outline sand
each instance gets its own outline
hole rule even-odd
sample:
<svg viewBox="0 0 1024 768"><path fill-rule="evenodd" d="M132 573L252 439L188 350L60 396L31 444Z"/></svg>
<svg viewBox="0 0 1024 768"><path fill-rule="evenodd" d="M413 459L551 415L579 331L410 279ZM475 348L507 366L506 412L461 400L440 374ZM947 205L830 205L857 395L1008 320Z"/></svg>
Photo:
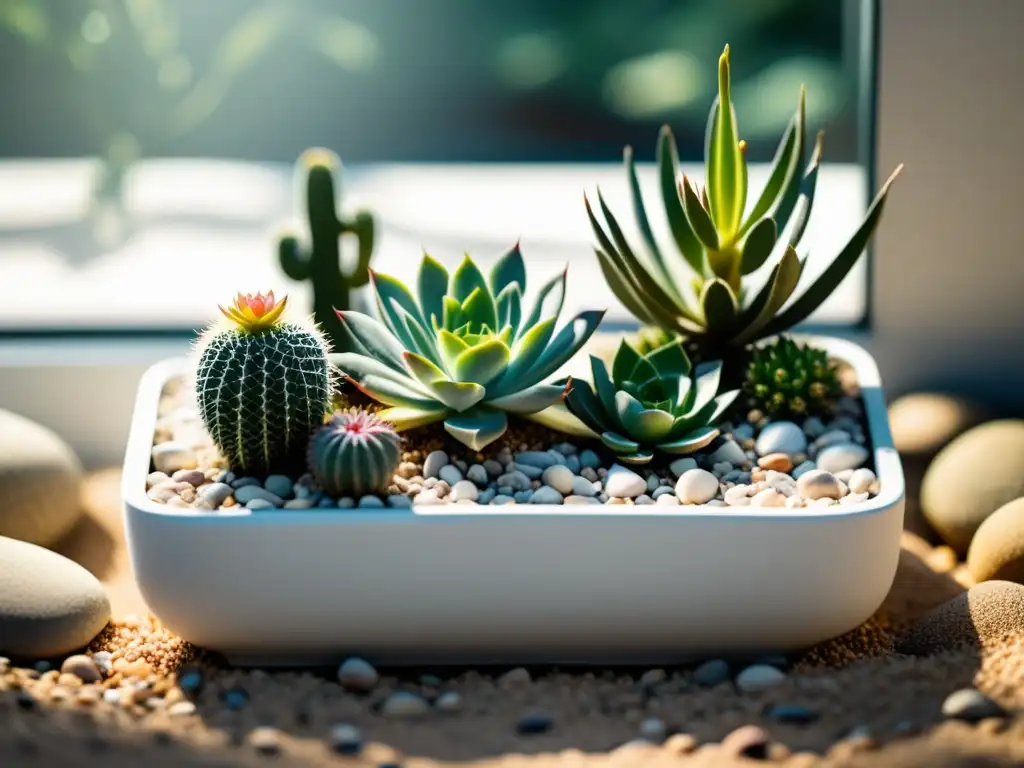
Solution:
<svg viewBox="0 0 1024 768"><path fill-rule="evenodd" d="M108 584L117 621L96 640L93 648L113 651L116 674L104 684L113 688L125 674L147 680L134 701L108 704L54 679L57 675L16 669L0 675L0 766L105 766L378 765L431 766L451 760L476 765L753 765L735 757L738 727L756 724L770 733L771 746L759 752L776 765L925 766L1018 765L1024 762L1024 714L972 724L944 720L941 703L952 691L972 684L1009 709L1024 709L1024 637L1008 637L983 649L963 648L924 659L893 654L893 640L906 625L972 584L951 553L905 533L899 571L891 593L877 615L858 630L795 658L784 683L758 694L739 694L730 682L708 689L695 686L691 669L574 671L533 668L529 682L513 683L499 676L506 670L381 670L382 679L368 696L342 691L332 670L267 672L232 670L173 636L145 614L145 607L132 582L121 533L117 471L90 478L87 518L61 548ZM395 720L377 711L386 695L404 689L430 698L453 691L462 699L459 711ZM365 744L357 757L334 754L329 734L339 722L357 726ZM531 713L550 718L551 730L534 736L517 734L517 723ZM661 720L669 735L663 745L633 743L651 720ZM770 708L790 707L810 723L777 722ZM203 681L198 691L181 691L176 681L198 679ZM245 706L230 711L224 696L237 697ZM52 701L54 688L67 688L66 701ZM194 714L169 714L189 706L194 701ZM435 674L440 680L420 680L423 673Z"/></svg>

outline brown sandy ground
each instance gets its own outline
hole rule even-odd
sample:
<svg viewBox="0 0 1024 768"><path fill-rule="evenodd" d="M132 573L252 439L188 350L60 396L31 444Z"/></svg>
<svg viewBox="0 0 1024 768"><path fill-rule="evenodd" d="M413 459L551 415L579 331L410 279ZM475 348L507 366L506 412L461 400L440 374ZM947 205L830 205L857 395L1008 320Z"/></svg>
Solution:
<svg viewBox="0 0 1024 768"><path fill-rule="evenodd" d="M903 626L971 585L948 548L936 548L906 533L899 571L890 595L875 617L850 635L820 646L797 660L783 684L757 694L739 694L730 682L708 689L694 685L691 669L578 672L533 669L530 682L513 683L492 671L438 671L439 680L420 680L411 672L384 674L369 696L344 692L330 670L311 672L231 671L205 655L188 662L193 650L149 619L132 581L120 527L119 474L113 470L90 478L86 517L60 550L97 574L109 588L117 623L105 631L94 645L114 652L115 673L106 686L133 672L149 681L136 698L116 704L79 699L74 689L34 670L0 670L0 766L122 766L377 765L432 766L451 761L483 766L739 765L918 766L1003 766L1024 765L1024 637L1008 637L981 648L969 646L926 659L893 654L892 641ZM388 719L375 710L386 694L405 689L427 696L450 690L461 695L461 711L449 714L433 711L414 719ZM941 703L952 691L972 684L1016 714L971 724L943 719ZM357 726L366 745L357 757L332 753L328 732L340 722ZM755 759L736 756L743 746L736 728L758 725L771 735L771 746L748 750ZM643 721L661 719L670 735L663 745L635 744ZM550 716L553 728L540 735L518 735L515 724L532 712ZM810 723L779 722L767 714L772 705L805 708L815 715ZM196 692L183 693L174 682L187 671L199 671L203 684ZM234 712L224 705L227 691L245 691L245 706ZM195 714L171 716L170 707L187 699L195 703ZM63 699L54 700L54 688L70 688Z"/></svg>

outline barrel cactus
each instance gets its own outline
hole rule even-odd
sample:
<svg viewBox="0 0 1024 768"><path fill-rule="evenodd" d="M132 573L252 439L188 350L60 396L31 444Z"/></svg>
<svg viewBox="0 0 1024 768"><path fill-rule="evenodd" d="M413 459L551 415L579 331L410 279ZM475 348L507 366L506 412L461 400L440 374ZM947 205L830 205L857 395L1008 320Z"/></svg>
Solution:
<svg viewBox="0 0 1024 768"><path fill-rule="evenodd" d="M326 424L315 431L308 444L308 467L323 490L336 497L359 497L374 493L383 493L391 483L401 459L401 439L392 426L375 414L357 407L335 412Z"/></svg>
<svg viewBox="0 0 1024 768"><path fill-rule="evenodd" d="M195 384L200 416L219 450L236 473L254 476L290 472L303 466L310 433L322 424L329 409L332 380L328 359L329 345L316 325L309 321L289 322L284 319L287 297L277 300L272 290L267 294L238 294L229 309L219 307L225 319L210 326L199 338L196 348Z"/></svg>
<svg viewBox="0 0 1024 768"><path fill-rule="evenodd" d="M644 465L653 459L656 452L674 455L692 453L710 444L721 433L716 424L739 394L738 389L719 394L722 366L720 362L707 363L693 368L680 339L676 339L644 355L623 339L609 371L605 361L591 355L592 384L575 379L566 399L566 408L601 438L606 447L614 451L621 462Z"/></svg>
<svg viewBox="0 0 1024 768"><path fill-rule="evenodd" d="M472 450L480 450L506 432L508 412L534 418L561 401L567 385L546 382L591 338L605 312L584 310L556 333L556 324L563 304L567 269L543 286L529 312L522 305L527 283L525 266L518 244L496 262L487 279L468 255L450 276L446 268L428 255L423 256L417 279L417 297L398 279L371 271L371 282L383 323L359 312L342 311L338 314L360 349L330 356L332 361L362 393L390 407L379 414L402 430L442 422L447 432Z"/></svg>
<svg viewBox="0 0 1024 768"><path fill-rule="evenodd" d="M782 337L753 351L748 365L744 390L750 397L750 405L774 417L798 417L825 414L841 392L836 363L829 359L827 351L805 343L801 344L787 337Z"/></svg>
<svg viewBox="0 0 1024 768"><path fill-rule="evenodd" d="M278 253L281 266L286 275L295 280L309 280L313 290L314 317L335 350L347 349L348 341L335 313L335 309L360 309L363 305L357 290L369 282L368 268L373 254L375 235L374 219L368 211L358 211L350 218L337 213L341 168L340 158L328 149L314 148L306 151L300 157L296 167L298 195L307 217L308 245L302 244L296 233L285 233L278 241ZM357 242L357 254L353 264L344 264L339 244L345 235L353 235Z"/></svg>

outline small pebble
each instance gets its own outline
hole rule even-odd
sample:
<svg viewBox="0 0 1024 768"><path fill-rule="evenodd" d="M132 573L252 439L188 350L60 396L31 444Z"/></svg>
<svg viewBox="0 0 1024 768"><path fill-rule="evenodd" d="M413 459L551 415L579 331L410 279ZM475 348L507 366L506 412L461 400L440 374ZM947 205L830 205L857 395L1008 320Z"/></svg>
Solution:
<svg viewBox="0 0 1024 768"><path fill-rule="evenodd" d="M530 683L532 679L528 670L522 667L518 667L510 670L500 676L497 680L498 685L506 688L526 685Z"/></svg>
<svg viewBox="0 0 1024 768"><path fill-rule="evenodd" d="M782 723L803 724L808 724L816 721L819 717L819 713L807 707L796 705L774 705L768 709L766 714L768 718Z"/></svg>
<svg viewBox="0 0 1024 768"><path fill-rule="evenodd" d="M477 502L480 493L476 483L471 480L458 480L452 487L450 497L452 501L466 501Z"/></svg>
<svg viewBox="0 0 1024 768"><path fill-rule="evenodd" d="M948 718L961 720L974 723L987 718L1006 717L1006 711L996 702L974 688L964 688L954 692L945 699L942 706L942 714Z"/></svg>
<svg viewBox="0 0 1024 768"><path fill-rule="evenodd" d="M517 465L531 467L543 470L556 464L556 460L549 452L543 451L528 451L517 453L515 457L515 461Z"/></svg>
<svg viewBox="0 0 1024 768"><path fill-rule="evenodd" d="M719 479L712 473L700 468L686 470L679 478L675 486L675 493L678 500L683 503L692 504L704 504L718 495L720 487Z"/></svg>
<svg viewBox="0 0 1024 768"><path fill-rule="evenodd" d="M405 509L412 507L412 500L410 497L402 495L389 495L387 498L387 506L392 508Z"/></svg>
<svg viewBox="0 0 1024 768"><path fill-rule="evenodd" d="M223 701L227 709L235 711L245 708L248 703L249 699L248 693L244 689L238 688L232 688L224 693Z"/></svg>
<svg viewBox="0 0 1024 768"><path fill-rule="evenodd" d="M830 499L839 499L842 495L842 487L839 480L826 470L816 469L801 475L797 482L797 488L800 495L809 500Z"/></svg>
<svg viewBox="0 0 1024 768"><path fill-rule="evenodd" d="M603 490L611 497L626 498L635 498L646 491L646 481L641 476L619 464L614 464L608 471Z"/></svg>
<svg viewBox="0 0 1024 768"><path fill-rule="evenodd" d="M553 721L549 716L542 714L532 714L521 717L516 726L517 733L524 735L536 735L545 733L551 730L553 726Z"/></svg>
<svg viewBox="0 0 1024 768"><path fill-rule="evenodd" d="M250 745L257 751L266 755L270 755L277 754L281 748L281 734L277 729L270 727L259 727L252 730L249 734L247 739Z"/></svg>
<svg viewBox="0 0 1024 768"><path fill-rule="evenodd" d="M246 505L251 501L257 500L269 502L270 506L275 507L283 507L284 501L282 498L257 485L248 485L236 489L233 494L236 501L240 504Z"/></svg>
<svg viewBox="0 0 1024 768"><path fill-rule="evenodd" d="M363 740L361 732L357 727L347 724L338 724L331 727L327 736L327 741L331 750L338 754L348 756L355 756L360 754L363 748Z"/></svg>
<svg viewBox="0 0 1024 768"><path fill-rule="evenodd" d="M379 680L379 673L368 661L358 657L351 657L342 662L338 669L337 676L339 683L347 690L357 692L367 692L373 689Z"/></svg>
<svg viewBox="0 0 1024 768"><path fill-rule="evenodd" d="M601 461L599 456L591 449L585 449L579 454L581 466L584 468L597 469L601 467Z"/></svg>
<svg viewBox="0 0 1024 768"><path fill-rule="evenodd" d="M398 691L385 698L380 711L383 716L392 718L415 717L420 716L428 712L430 707L428 703L423 697L413 693L404 691Z"/></svg>
<svg viewBox="0 0 1024 768"><path fill-rule="evenodd" d="M447 713L454 713L462 710L462 697L456 692L450 690L439 695L434 702L434 707L439 711Z"/></svg>
<svg viewBox="0 0 1024 768"><path fill-rule="evenodd" d="M423 478L438 478L440 470L444 467L448 465L449 459L448 455L443 451L437 450L430 453L426 458L423 465Z"/></svg>
<svg viewBox="0 0 1024 768"><path fill-rule="evenodd" d="M289 499L294 493L292 481L288 476L277 474L268 476L263 483L263 487L268 491L283 499Z"/></svg>
<svg viewBox="0 0 1024 768"><path fill-rule="evenodd" d="M489 479L487 470L482 464L474 464L467 469L466 478L481 487L485 487L487 484Z"/></svg>
<svg viewBox="0 0 1024 768"><path fill-rule="evenodd" d="M849 469L858 469L867 459L869 454L866 448L853 442L837 443L825 448L818 453L816 460L817 468L833 473Z"/></svg>
<svg viewBox="0 0 1024 768"><path fill-rule="evenodd" d="M762 429L755 442L755 452L761 457L781 452L789 456L807 451L807 438L802 428L793 422L785 421L777 421L767 425Z"/></svg>
<svg viewBox="0 0 1024 768"><path fill-rule="evenodd" d="M249 501L245 504L245 508L252 510L265 510L274 509L275 505L271 502L265 499L256 498Z"/></svg>
<svg viewBox="0 0 1024 768"><path fill-rule="evenodd" d="M713 452L710 458L711 464L720 463L727 463L738 466L744 464L748 459L742 447L735 440L727 439Z"/></svg>
<svg viewBox="0 0 1024 768"><path fill-rule="evenodd" d="M170 717L183 717L193 715L196 711L196 706L192 701L185 700L175 702L169 706L166 711Z"/></svg>
<svg viewBox="0 0 1024 768"><path fill-rule="evenodd" d="M454 486L459 482L463 480L463 474L456 466L449 464L441 468L438 474L438 478L446 483L450 486Z"/></svg>
<svg viewBox="0 0 1024 768"><path fill-rule="evenodd" d="M663 742L667 734L667 728L665 722L658 718L647 718L641 722L639 730L642 739L649 742L659 744Z"/></svg>
<svg viewBox="0 0 1024 768"><path fill-rule="evenodd" d="M679 506L680 504L679 500L670 490L666 493L660 494L655 497L655 505L660 506Z"/></svg>
<svg viewBox="0 0 1024 768"><path fill-rule="evenodd" d="M790 472L793 468L793 462L790 456L785 453L771 453L760 458L757 463L760 468L785 473Z"/></svg>
<svg viewBox="0 0 1024 768"><path fill-rule="evenodd" d="M754 725L746 725L735 730L726 736L721 743L721 749L727 756L740 757L756 760L765 760L768 756L768 751L771 744L771 736L763 729Z"/></svg>
<svg viewBox="0 0 1024 768"><path fill-rule="evenodd" d="M385 505L384 501L378 497L373 495L365 495L359 499L357 506L360 508L383 508Z"/></svg>
<svg viewBox="0 0 1024 768"><path fill-rule="evenodd" d="M563 503L563 496L559 491L549 486L545 485L534 491L529 501L532 504L553 504L557 505Z"/></svg>
<svg viewBox="0 0 1024 768"><path fill-rule="evenodd" d="M98 682L103 678L93 659L88 656L79 654L68 657L61 665L61 673L73 675L84 683L93 683Z"/></svg>
<svg viewBox="0 0 1024 768"><path fill-rule="evenodd" d="M703 663L694 670L693 675L694 682L703 687L713 687L729 680L730 672L729 666L726 661L719 659L713 659Z"/></svg>
<svg viewBox="0 0 1024 768"><path fill-rule="evenodd" d="M163 472L169 475L181 469L195 469L198 465L197 455L189 446L171 441L159 444L154 446L151 454L154 466L157 471Z"/></svg>
<svg viewBox="0 0 1024 768"><path fill-rule="evenodd" d="M786 674L772 666L757 664L748 667L740 672L735 681L737 686L742 692L749 693L761 691L778 684L786 679Z"/></svg>
<svg viewBox="0 0 1024 768"><path fill-rule="evenodd" d="M562 495L568 495L574 492L574 482L577 478L567 466L557 464L544 470L542 475L542 479L545 485L549 486Z"/></svg>
<svg viewBox="0 0 1024 768"><path fill-rule="evenodd" d="M868 493L871 491L877 480L875 473L871 469L865 468L861 468L854 471L849 478L847 482L850 492L855 494Z"/></svg>
<svg viewBox="0 0 1024 768"><path fill-rule="evenodd" d="M673 476L677 478L687 471L693 469L697 468L697 463L695 459L691 457L682 457L672 461L669 466L670 471L672 472Z"/></svg>

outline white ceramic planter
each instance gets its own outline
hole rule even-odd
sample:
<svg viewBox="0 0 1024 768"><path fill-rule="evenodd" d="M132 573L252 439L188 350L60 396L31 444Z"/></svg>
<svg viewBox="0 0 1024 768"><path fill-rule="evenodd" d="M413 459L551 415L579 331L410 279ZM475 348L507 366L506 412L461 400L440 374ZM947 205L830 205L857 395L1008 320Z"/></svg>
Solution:
<svg viewBox="0 0 1024 768"><path fill-rule="evenodd" d="M897 565L904 508L904 478L891 436L877 368L867 351L846 341L816 337L814 341L854 367L862 388L881 493L862 505L808 509L630 506L436 506L402 510L291 510L203 512L169 508L147 499L145 488L159 397L166 381L184 371L185 360L158 363L142 377L124 467L123 486L128 544L136 580L149 607L172 631L239 664L326 664L355 653L379 663L592 662L672 663L703 656L792 651L856 628L878 608L891 586Z"/></svg>

